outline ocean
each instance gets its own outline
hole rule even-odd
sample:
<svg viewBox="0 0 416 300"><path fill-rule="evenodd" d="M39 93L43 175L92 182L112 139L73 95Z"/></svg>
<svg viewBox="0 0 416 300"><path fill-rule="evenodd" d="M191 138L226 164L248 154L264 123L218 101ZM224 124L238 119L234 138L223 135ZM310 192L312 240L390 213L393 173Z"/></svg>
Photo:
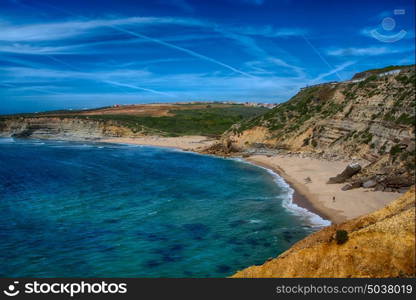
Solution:
<svg viewBox="0 0 416 300"><path fill-rule="evenodd" d="M260 264L269 258L277 256L299 240L328 223L291 202L293 191L280 177L268 170L236 159L227 159L170 149L143 146L2 138L0 144L0 277L225 277L253 264Z"/></svg>

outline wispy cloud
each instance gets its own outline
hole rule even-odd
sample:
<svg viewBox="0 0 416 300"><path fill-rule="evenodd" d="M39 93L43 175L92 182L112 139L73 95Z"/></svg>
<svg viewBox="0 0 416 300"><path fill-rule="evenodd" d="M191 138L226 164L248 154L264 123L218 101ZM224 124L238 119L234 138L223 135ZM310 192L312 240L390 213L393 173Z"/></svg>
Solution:
<svg viewBox="0 0 416 300"><path fill-rule="evenodd" d="M175 95L168 93L162 92L155 90L135 85L124 83L117 82L109 80L106 80L107 83L118 86L125 87L132 89L139 90L156 94L169 97L176 97Z"/></svg>
<svg viewBox="0 0 416 300"><path fill-rule="evenodd" d="M5 31L0 31L0 41L32 41L47 40L66 39L88 33L90 30L98 28L109 28L134 37L182 52L194 57L207 61L248 77L254 76L228 64L190 49L156 38L123 27L120 25L135 25L176 24L191 26L197 25L200 26L204 24L191 19L187 20L168 18L133 17L129 18L105 20L74 21L49 24L39 24L31 26L8 26ZM20 53L29 53L32 51L37 54L50 54L58 50L64 50L64 48L54 47L35 47L28 45L15 44L11 45L0 45L0 51Z"/></svg>
<svg viewBox="0 0 416 300"><path fill-rule="evenodd" d="M68 54L74 52L70 50L75 48L72 46L39 46L21 43L5 44L0 44L0 52L3 52L19 54L41 55L48 54Z"/></svg>
<svg viewBox="0 0 416 300"><path fill-rule="evenodd" d="M112 49L109 47L116 46L124 46L122 51L137 53L137 49L131 46L147 43L147 41L141 38L135 38L111 39L99 41L89 41L85 42L71 41L67 43L59 43L62 45L56 46L53 45L49 46L42 43L40 45L35 42L28 43L20 42L11 43L9 42L0 42L0 52L20 54L39 55L47 55L45 54L54 55L91 55L91 50L93 49L95 54L102 53L100 54L111 53ZM189 41L194 42L200 40L206 40L218 38L220 36L213 34L185 34L183 35L174 35L164 38L164 42L177 43L187 42Z"/></svg>
<svg viewBox="0 0 416 300"><path fill-rule="evenodd" d="M348 48L344 48L332 49L327 51L327 54L331 56L377 56L381 55L390 54L400 53L412 51L412 49L408 48L397 48L387 47L373 46L371 47L366 47L358 48L360 47L354 48L355 47Z"/></svg>
<svg viewBox="0 0 416 300"><path fill-rule="evenodd" d="M141 99L163 99L163 97L174 97L186 100L201 97L219 97L223 99L233 96L245 99L259 99L260 95L263 100L277 100L275 95L288 96L293 95L303 83L289 78L276 76L248 78L242 75L230 77L222 74L214 74L194 73L163 75L150 73L139 70L117 70L106 72L85 72L30 68L4 67L0 69L0 73L3 78L7 76L8 80L2 84L17 86L23 86L40 89L47 84L50 85L55 82L58 87L63 83L71 86L71 81L103 82L107 84L124 88L128 91L135 90L144 92ZM80 94L75 88L73 91L65 91L68 97L72 94ZM120 94L117 90L106 94Z"/></svg>
<svg viewBox="0 0 416 300"><path fill-rule="evenodd" d="M243 45L246 52L267 64L291 70L299 76L304 76L303 69L288 62L281 57L274 57L270 55L263 49L259 47L254 38L259 37L275 38L305 35L306 30L299 28L276 28L272 26L222 26L211 22L188 18L174 18L166 17L162 18L148 17L131 17L129 18L95 19L87 19L81 18L75 21L66 21L55 23L35 24L20 26L5 25L4 31L0 31L0 52L23 54L53 55L58 54L90 54L89 48L101 46L99 52L104 53L109 50L103 46L131 43L150 42L187 54L191 56L217 65L244 76L253 77L254 75L228 63L183 46L179 46L176 42L189 40L217 38L211 34L207 34L206 30L210 30ZM206 31L200 34L182 35L177 38L173 37L155 38L137 31L144 26L160 26L162 25L170 26L174 25L204 29ZM80 43L73 39L91 35L96 39L100 35L104 36L110 30L121 32L137 39L114 39ZM60 41L58 40L67 40L69 44L60 45L28 44L32 42ZM1 44L1 41L9 41L14 43ZM125 51L130 49L134 52L133 48L127 47Z"/></svg>
<svg viewBox="0 0 416 300"><path fill-rule="evenodd" d="M224 27L218 26L213 26L212 28L226 37L230 39L234 40L243 46L242 50L247 52L255 57L260 61L264 68L274 68L274 71L278 73L282 70L276 70L276 66L291 70L298 78L302 78L305 74L302 68L289 63L280 58L275 57L266 52L263 48L259 46L255 39L249 36L242 34L237 33Z"/></svg>
<svg viewBox="0 0 416 300"><path fill-rule="evenodd" d="M86 20L82 18L78 18L81 20L74 20L59 22L22 25L13 25L1 24L0 31L0 41L14 42L25 41L23 42L34 41L41 41L60 40L67 39L93 33L98 36L100 34L93 30L107 28L114 26L124 26L128 25L141 26L150 26L172 24L190 26L199 24L194 20L190 19L170 18L166 17L162 18L152 17L131 17L127 18L95 19Z"/></svg>
<svg viewBox="0 0 416 300"><path fill-rule="evenodd" d="M303 28L288 28L271 26L270 24L265 26L249 26L228 28L235 32L246 35L259 36L271 38L286 37L298 37L307 34L307 29Z"/></svg>
<svg viewBox="0 0 416 300"><path fill-rule="evenodd" d="M162 40L150 37L146 35L142 34L129 30L120 27L112 26L112 28L131 35L166 47L183 52L187 54L201 59L218 65L223 67L232 71L248 77L255 77L247 72L244 72L230 65L215 59L186 48L178 46L174 44L166 42Z"/></svg>

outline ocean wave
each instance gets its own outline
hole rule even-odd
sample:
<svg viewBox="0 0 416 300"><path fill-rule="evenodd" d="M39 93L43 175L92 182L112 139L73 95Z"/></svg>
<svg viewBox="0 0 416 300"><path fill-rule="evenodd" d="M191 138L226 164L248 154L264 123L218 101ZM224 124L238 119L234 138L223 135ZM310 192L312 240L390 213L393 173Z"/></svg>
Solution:
<svg viewBox="0 0 416 300"><path fill-rule="evenodd" d="M60 148L77 149L86 149L95 148L95 146L91 144L66 144L64 145L51 145L52 148Z"/></svg>
<svg viewBox="0 0 416 300"><path fill-rule="evenodd" d="M312 212L304 208L299 206L295 203L293 201L294 189L286 182L285 182L283 178L271 170L266 168L265 168L273 177L275 182L284 189L287 195L282 202L282 206L288 210L288 211L293 212L298 215L302 217L306 217L311 224L319 226L327 226L331 225L331 222Z"/></svg>
<svg viewBox="0 0 416 300"><path fill-rule="evenodd" d="M250 218L249 223L254 224L260 223L263 221L256 219L251 219Z"/></svg>
<svg viewBox="0 0 416 300"><path fill-rule="evenodd" d="M294 190L282 177L272 170L268 168L254 164L243 159L239 158L233 158L240 162L249 164L263 169L267 171L273 178L276 184L284 191L285 195L282 201L282 205L287 211L296 215L304 219L314 227L323 227L331 225L331 221L327 220L316 214L304 208L299 206L293 202Z"/></svg>
<svg viewBox="0 0 416 300"><path fill-rule="evenodd" d="M15 143L15 140L12 138L0 138L0 143L3 144Z"/></svg>

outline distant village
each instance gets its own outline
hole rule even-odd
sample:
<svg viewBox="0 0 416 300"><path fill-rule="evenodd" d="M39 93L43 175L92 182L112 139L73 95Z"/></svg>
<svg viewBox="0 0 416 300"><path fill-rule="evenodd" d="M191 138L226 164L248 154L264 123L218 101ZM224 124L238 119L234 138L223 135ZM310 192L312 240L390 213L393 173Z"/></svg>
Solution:
<svg viewBox="0 0 416 300"><path fill-rule="evenodd" d="M151 103L154 104L207 104L205 105L213 104L217 104L238 105L243 105L247 107L263 107L271 109L279 105L280 104L274 103L267 103L249 102L245 102L225 101L190 101L188 102L183 102L163 103ZM115 104L111 106L115 108L121 107L127 105L119 104Z"/></svg>

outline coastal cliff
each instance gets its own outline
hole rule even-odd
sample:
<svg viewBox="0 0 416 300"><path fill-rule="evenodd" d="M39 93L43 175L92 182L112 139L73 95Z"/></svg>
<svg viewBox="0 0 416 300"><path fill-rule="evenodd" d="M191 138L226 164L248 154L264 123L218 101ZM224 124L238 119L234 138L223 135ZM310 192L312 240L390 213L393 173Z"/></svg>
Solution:
<svg viewBox="0 0 416 300"><path fill-rule="evenodd" d="M133 132L129 129L125 127L117 125L115 122L107 121L102 121L83 119L51 117L7 117L9 118L0 119L0 137L28 137L44 139L58 139L81 140L91 140L111 137L134 136Z"/></svg>
<svg viewBox="0 0 416 300"><path fill-rule="evenodd" d="M234 124L246 119L262 114L269 109L262 107L252 107L234 103L205 102L201 103L146 104L118 105L93 109L77 110L63 110L0 116L0 136L13 137L53 138L58 139L66 138L85 139L93 138L159 136L167 137L178 136L199 136L216 137L220 135Z"/></svg>
<svg viewBox="0 0 416 300"><path fill-rule="evenodd" d="M210 153L227 154L246 151L253 148L263 148L289 152L310 153L323 156L359 159L367 161L367 166L350 180L358 187L364 182L372 180L371 186L380 190L403 186L410 186L414 179L415 161L415 92L416 78L414 65L387 69L372 70L361 73L352 80L343 82L335 82L302 88L293 98L262 115L236 124L223 134L221 142L206 151ZM387 184L376 186L382 182Z"/></svg>
<svg viewBox="0 0 416 300"><path fill-rule="evenodd" d="M291 277L415 277L415 190L413 186L409 191L385 207L372 213L350 220L341 224L329 226L315 233L296 243L288 250L277 257L259 266L252 266L236 273L233 277L240 278ZM337 232L343 232L347 231L347 240L339 244L336 239Z"/></svg>

